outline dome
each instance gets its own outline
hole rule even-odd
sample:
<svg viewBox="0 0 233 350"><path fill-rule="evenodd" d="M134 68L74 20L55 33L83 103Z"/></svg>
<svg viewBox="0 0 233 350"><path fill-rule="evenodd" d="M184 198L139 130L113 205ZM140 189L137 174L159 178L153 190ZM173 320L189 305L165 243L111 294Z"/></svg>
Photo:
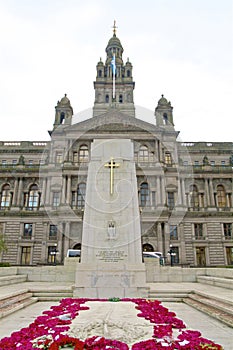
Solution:
<svg viewBox="0 0 233 350"><path fill-rule="evenodd" d="M58 104L60 105L64 105L62 106L66 105L70 105L70 101L67 97L67 94L64 95L64 96Z"/></svg>
<svg viewBox="0 0 233 350"><path fill-rule="evenodd" d="M125 65L128 66L132 66L132 64L129 60L129 58L127 58L127 61Z"/></svg>
<svg viewBox="0 0 233 350"><path fill-rule="evenodd" d="M160 96L163 96L159 99L158 104L159 105L165 105L169 104L168 100L165 98L163 94Z"/></svg>
<svg viewBox="0 0 233 350"><path fill-rule="evenodd" d="M115 33L111 39L110 37L110 41L109 39L106 49L106 53L109 49L114 48L120 48L123 52L123 48L121 43L118 37L116 37Z"/></svg>

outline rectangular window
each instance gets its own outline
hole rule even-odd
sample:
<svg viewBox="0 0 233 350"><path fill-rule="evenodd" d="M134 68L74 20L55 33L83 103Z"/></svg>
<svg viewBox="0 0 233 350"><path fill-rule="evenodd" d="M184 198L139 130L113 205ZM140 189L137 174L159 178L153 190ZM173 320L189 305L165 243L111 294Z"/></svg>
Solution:
<svg viewBox="0 0 233 350"><path fill-rule="evenodd" d="M61 152L57 152L56 154L55 161L56 164L61 164L62 162L62 153Z"/></svg>
<svg viewBox="0 0 233 350"><path fill-rule="evenodd" d="M224 223L223 225L224 235L225 239L233 239L232 228L232 224L230 223Z"/></svg>
<svg viewBox="0 0 233 350"><path fill-rule="evenodd" d="M215 166L215 161L210 161L210 165L213 166Z"/></svg>
<svg viewBox="0 0 233 350"><path fill-rule="evenodd" d="M194 161L194 166L198 166L199 165L199 161Z"/></svg>
<svg viewBox="0 0 233 350"><path fill-rule="evenodd" d="M177 226L175 225L170 225L170 240L178 240L178 235Z"/></svg>
<svg viewBox="0 0 233 350"><path fill-rule="evenodd" d="M12 165L14 168L17 164L17 160L13 159L15 160L12 160Z"/></svg>
<svg viewBox="0 0 233 350"><path fill-rule="evenodd" d="M203 224L201 223L197 223L199 224L194 224L194 231L195 239L204 239L203 232Z"/></svg>
<svg viewBox="0 0 233 350"><path fill-rule="evenodd" d="M226 164L225 161L221 161L221 165L223 168Z"/></svg>
<svg viewBox="0 0 233 350"><path fill-rule="evenodd" d="M78 152L73 152L73 161L74 163L78 163Z"/></svg>
<svg viewBox="0 0 233 350"><path fill-rule="evenodd" d="M56 240L57 238L57 230L58 232L57 227L57 225L50 225L49 230L49 240Z"/></svg>
<svg viewBox="0 0 233 350"><path fill-rule="evenodd" d="M33 165L33 160L29 160L28 163L29 167L32 167Z"/></svg>
<svg viewBox="0 0 233 350"><path fill-rule="evenodd" d="M7 165L7 160L2 160L2 167L6 167Z"/></svg>
<svg viewBox="0 0 233 350"><path fill-rule="evenodd" d="M165 164L168 165L172 165L172 160L171 153L169 152L165 152Z"/></svg>
<svg viewBox="0 0 233 350"><path fill-rule="evenodd" d="M21 250L21 265L30 265L31 259L31 247L22 247Z"/></svg>
<svg viewBox="0 0 233 350"><path fill-rule="evenodd" d="M183 161L183 165L186 166L188 166L188 161Z"/></svg>
<svg viewBox="0 0 233 350"><path fill-rule="evenodd" d="M33 225L32 223L25 223L24 226L23 234L23 238L27 239L31 239L32 235Z"/></svg>
<svg viewBox="0 0 233 350"><path fill-rule="evenodd" d="M53 197L52 206L54 207L58 207L60 204L60 192L53 192Z"/></svg>
<svg viewBox="0 0 233 350"><path fill-rule="evenodd" d="M174 207L174 202L175 204L174 197L174 192L168 192L167 195L167 204L169 209L173 209Z"/></svg>
<svg viewBox="0 0 233 350"><path fill-rule="evenodd" d="M71 207L74 208L76 207L76 192L73 191L72 194L71 203Z"/></svg>

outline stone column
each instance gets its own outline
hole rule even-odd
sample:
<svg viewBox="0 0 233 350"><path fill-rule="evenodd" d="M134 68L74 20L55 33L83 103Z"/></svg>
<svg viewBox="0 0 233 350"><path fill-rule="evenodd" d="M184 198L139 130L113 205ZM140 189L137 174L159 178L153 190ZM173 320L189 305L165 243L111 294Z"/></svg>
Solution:
<svg viewBox="0 0 233 350"><path fill-rule="evenodd" d="M12 206L16 206L17 204L17 198L18 190L19 182L18 178L15 178L14 187L13 197L12 202Z"/></svg>
<svg viewBox="0 0 233 350"><path fill-rule="evenodd" d="M166 197L165 194L165 180L163 174L160 178L161 182L161 200L163 207L165 204Z"/></svg>
<svg viewBox="0 0 233 350"><path fill-rule="evenodd" d="M181 180L182 195L182 201L184 206L186 206L186 202L185 187L185 181L183 177Z"/></svg>
<svg viewBox="0 0 233 350"><path fill-rule="evenodd" d="M63 176L62 181L62 193L61 204L67 203L66 202L66 189L67 181L66 176Z"/></svg>
<svg viewBox="0 0 233 350"><path fill-rule="evenodd" d="M41 204L44 205L45 203L46 188L47 179L45 178L43 178L42 181L42 185L41 200Z"/></svg>
<svg viewBox="0 0 233 350"><path fill-rule="evenodd" d="M182 180L178 179L178 187L177 200L177 204L178 206L182 206L183 202L182 204L182 194L181 181Z"/></svg>
<svg viewBox="0 0 233 350"><path fill-rule="evenodd" d="M210 206L214 207L215 205L214 201L214 197L213 184L212 179L210 179L209 182L209 188L210 202Z"/></svg>
<svg viewBox="0 0 233 350"><path fill-rule="evenodd" d="M209 179L205 179L205 198L204 196L205 207L209 207L210 203L209 193L208 180Z"/></svg>
<svg viewBox="0 0 233 350"><path fill-rule="evenodd" d="M156 181L156 206L159 206L161 203L161 189L160 182L160 178L161 177L157 176Z"/></svg>
<svg viewBox="0 0 233 350"><path fill-rule="evenodd" d="M50 201L50 197L53 197L51 196L50 195L50 190L51 182L51 178L49 178L51 177L47 178L47 183L45 195L45 201L46 205L50 205L51 204Z"/></svg>
<svg viewBox="0 0 233 350"><path fill-rule="evenodd" d="M68 175L67 186L67 193L66 200L66 204L70 205L71 203L71 175Z"/></svg>
<svg viewBox="0 0 233 350"><path fill-rule="evenodd" d="M22 204L22 198L23 182L23 178L20 178L19 181L18 193L17 198L17 206L19 206L19 208Z"/></svg>
<svg viewBox="0 0 233 350"><path fill-rule="evenodd" d="M161 224L159 221L157 224L157 237L158 251L163 252L164 255L163 243L162 234L162 232Z"/></svg>
<svg viewBox="0 0 233 350"><path fill-rule="evenodd" d="M230 193L226 193L226 205L229 209L231 205L230 200Z"/></svg>

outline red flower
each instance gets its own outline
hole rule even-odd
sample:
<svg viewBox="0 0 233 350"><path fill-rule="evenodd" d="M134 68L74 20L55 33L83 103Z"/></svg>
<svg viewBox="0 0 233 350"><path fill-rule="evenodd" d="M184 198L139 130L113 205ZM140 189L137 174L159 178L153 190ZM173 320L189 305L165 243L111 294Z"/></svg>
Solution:
<svg viewBox="0 0 233 350"><path fill-rule="evenodd" d="M49 347L49 350L59 350L61 346L68 345L74 346L74 350L80 350L84 349L84 342L78 339L64 335L60 336L59 340L54 341Z"/></svg>

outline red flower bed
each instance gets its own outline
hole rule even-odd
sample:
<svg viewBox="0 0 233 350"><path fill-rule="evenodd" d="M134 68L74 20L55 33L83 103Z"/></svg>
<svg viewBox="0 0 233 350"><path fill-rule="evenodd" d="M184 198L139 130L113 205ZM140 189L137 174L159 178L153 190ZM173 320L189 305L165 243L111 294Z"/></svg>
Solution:
<svg viewBox="0 0 233 350"><path fill-rule="evenodd" d="M77 299L67 298L62 300L58 306L52 306L50 310L44 311L42 316L37 317L36 320L27 327L12 333L10 337L6 337L0 340L0 350L37 350L41 349L54 350L60 350L60 346L72 346L74 350L103 350L107 349L124 350L130 349L127 344L117 340L111 339L107 339L101 336L96 336L89 338L84 341L64 334L69 330L72 319L78 316L79 311L90 309L83 305L87 301L94 301L89 299ZM203 349L222 350L221 346L209 340L202 337L200 332L191 330L187 330L183 321L177 318L175 313L170 311L166 308L158 301L152 301L144 299L123 299L120 301L129 301L136 304L136 309L139 310L138 317L142 317L150 321L154 326L152 339L138 342L131 347L132 350L168 349L199 350ZM97 300L103 302L108 300ZM176 335L173 331L176 330Z"/></svg>

